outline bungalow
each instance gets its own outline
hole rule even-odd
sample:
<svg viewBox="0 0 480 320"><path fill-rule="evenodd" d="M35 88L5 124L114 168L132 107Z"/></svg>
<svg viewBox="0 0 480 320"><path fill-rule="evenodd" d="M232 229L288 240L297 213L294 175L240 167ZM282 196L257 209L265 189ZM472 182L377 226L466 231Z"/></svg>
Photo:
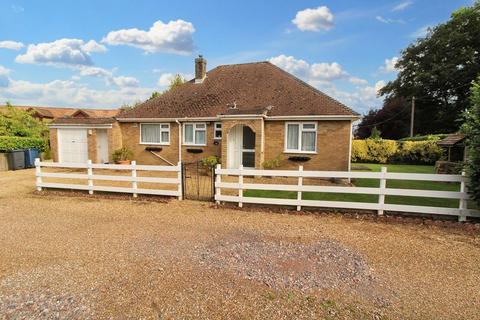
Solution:
<svg viewBox="0 0 480 320"><path fill-rule="evenodd" d="M95 153L99 130L106 130L102 139L115 145L106 147L110 151L122 145L133 151L135 160L142 164L174 164L178 162L193 162L209 156L219 156L223 167L235 168L241 165L245 167L262 168L273 159L280 159L279 169L297 168L300 163L309 170L349 170L353 121L358 119L359 115L351 109L274 65L268 62L261 62L219 66L207 72L205 59L200 55L195 61L195 78L175 89L145 102L130 110L122 112L113 119L101 120L71 118L68 123L57 120L52 127L52 138L59 140L59 147L55 154L62 154L62 148L77 154L68 160L83 161L90 157L93 161L106 160ZM74 146L63 146L64 140L60 137L73 128L88 130L81 135L86 143L80 151ZM55 129L65 131L60 134L53 133Z"/></svg>

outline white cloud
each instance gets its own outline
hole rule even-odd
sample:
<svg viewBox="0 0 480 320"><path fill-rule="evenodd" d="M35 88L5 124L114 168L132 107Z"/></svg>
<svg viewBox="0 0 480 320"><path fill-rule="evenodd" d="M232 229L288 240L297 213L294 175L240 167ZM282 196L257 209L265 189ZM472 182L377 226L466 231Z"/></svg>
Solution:
<svg viewBox="0 0 480 320"><path fill-rule="evenodd" d="M368 81L350 74L342 68L340 64L336 63L318 63L310 64L304 60L298 59L292 56L280 55L269 59L270 62L287 71L295 75L318 89L361 112L364 112L371 108L378 108L382 103L382 98L378 97L378 91L385 85L385 81L381 80L372 86L368 86ZM337 82L341 83L342 81L354 84L355 88L348 90L343 89L338 89L336 85Z"/></svg>
<svg viewBox="0 0 480 320"><path fill-rule="evenodd" d="M384 73L393 73L399 71L395 66L397 63L399 59L399 58L395 56L390 59L385 59L384 64L384 65L379 68L380 71Z"/></svg>
<svg viewBox="0 0 480 320"><path fill-rule="evenodd" d="M157 85L160 87L167 87L174 78L176 74L172 73L164 73L162 74L161 74L157 82ZM189 74L181 74L183 73L179 74L187 81L193 78L193 75Z"/></svg>
<svg viewBox="0 0 480 320"><path fill-rule="evenodd" d="M0 48L8 49L13 50L19 50L24 47L24 44L20 42L12 41L9 40L5 41L0 41Z"/></svg>
<svg viewBox="0 0 480 320"><path fill-rule="evenodd" d="M166 24L159 20L155 22L151 28L147 31L142 30L135 28L118 30L109 32L103 39L102 42L111 45L126 45L140 48L149 53L162 52L180 54L190 54L194 49L192 34L196 31L192 23L180 19L175 21L171 21Z"/></svg>
<svg viewBox="0 0 480 320"><path fill-rule="evenodd" d="M114 84L120 87L138 87L139 85L139 80L133 77L119 76L117 77L112 77L111 80Z"/></svg>
<svg viewBox="0 0 480 320"><path fill-rule="evenodd" d="M114 76L113 72L99 67L82 67L80 70L80 76L88 76L93 77L104 78L108 85L115 85L119 87L139 87L139 80L133 77L121 76Z"/></svg>
<svg viewBox="0 0 480 320"><path fill-rule="evenodd" d="M428 35L429 31L432 27L431 25L426 25L422 27L413 32L410 36L415 39L420 38L426 37Z"/></svg>
<svg viewBox="0 0 480 320"><path fill-rule="evenodd" d="M413 4L413 1L411 1L407 0L400 3L392 8L392 11L402 11L409 7Z"/></svg>
<svg viewBox="0 0 480 320"><path fill-rule="evenodd" d="M336 62L330 63L324 63L326 62L310 64L303 60L294 58L293 56L279 55L279 56L270 58L269 61L273 64L301 78L313 81L320 81L318 80L328 81L337 80L343 78L348 78L348 73L342 69L341 65Z"/></svg>
<svg viewBox="0 0 480 320"><path fill-rule="evenodd" d="M10 70L0 65L0 88L9 86L10 81L9 77L10 71Z"/></svg>
<svg viewBox="0 0 480 320"><path fill-rule="evenodd" d="M91 40L86 43L82 40L78 39L60 39L52 42L29 45L25 54L19 55L17 56L15 61L19 63L40 64L44 64L58 66L68 66L73 67L84 66L88 66L93 64L90 53L95 52L103 52L107 50L103 45L99 44L93 40Z"/></svg>
<svg viewBox="0 0 480 320"><path fill-rule="evenodd" d="M324 6L321 6L314 9L309 8L301 11L298 11L295 18L291 21L302 31L311 31L318 32L324 30L330 30L334 25L334 17L328 7Z"/></svg>
<svg viewBox="0 0 480 320"><path fill-rule="evenodd" d="M383 23L388 24L396 23L403 24L405 23L405 21L401 19L396 19L386 18L382 16L376 16L375 19Z"/></svg>
<svg viewBox="0 0 480 320"><path fill-rule="evenodd" d="M80 106L85 107L118 107L124 104L130 104L147 99L154 90L153 88L129 87L111 88L104 90L93 89L70 80L57 80L46 83L37 83L20 80L11 80L10 86L5 88L0 88L0 101L10 101L14 104L39 105L45 105L68 106L76 107Z"/></svg>

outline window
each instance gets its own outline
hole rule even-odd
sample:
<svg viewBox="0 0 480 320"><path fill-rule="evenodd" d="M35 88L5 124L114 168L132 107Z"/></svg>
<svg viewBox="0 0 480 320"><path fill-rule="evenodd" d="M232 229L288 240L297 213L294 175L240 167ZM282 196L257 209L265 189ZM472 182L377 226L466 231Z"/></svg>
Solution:
<svg viewBox="0 0 480 320"><path fill-rule="evenodd" d="M307 153L312 152L316 152L316 140L317 124L314 122L293 122L289 123L286 123L285 151L286 152L302 152Z"/></svg>
<svg viewBox="0 0 480 320"><path fill-rule="evenodd" d="M184 126L184 144L187 145L206 145L206 124L204 123L185 123Z"/></svg>
<svg viewBox="0 0 480 320"><path fill-rule="evenodd" d="M214 139L221 139L222 137L222 127L220 122L215 122L214 125Z"/></svg>
<svg viewBox="0 0 480 320"><path fill-rule="evenodd" d="M170 124L166 123L141 123L140 126L140 139L141 144L155 144L168 145L170 142Z"/></svg>

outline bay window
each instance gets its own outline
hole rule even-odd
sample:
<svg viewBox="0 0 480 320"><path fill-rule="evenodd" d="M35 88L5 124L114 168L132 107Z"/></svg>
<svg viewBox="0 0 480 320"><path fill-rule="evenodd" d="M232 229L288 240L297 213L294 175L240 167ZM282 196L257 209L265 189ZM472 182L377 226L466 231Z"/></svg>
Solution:
<svg viewBox="0 0 480 320"><path fill-rule="evenodd" d="M140 123L140 144L149 144L168 145L170 142L170 124L166 123Z"/></svg>
<svg viewBox="0 0 480 320"><path fill-rule="evenodd" d="M316 146L317 124L316 122L286 122L285 148L285 152L306 153L312 153L316 152Z"/></svg>
<svg viewBox="0 0 480 320"><path fill-rule="evenodd" d="M186 145L196 145L205 146L206 144L206 123L185 123L183 127L184 128L183 137L184 137L183 142Z"/></svg>

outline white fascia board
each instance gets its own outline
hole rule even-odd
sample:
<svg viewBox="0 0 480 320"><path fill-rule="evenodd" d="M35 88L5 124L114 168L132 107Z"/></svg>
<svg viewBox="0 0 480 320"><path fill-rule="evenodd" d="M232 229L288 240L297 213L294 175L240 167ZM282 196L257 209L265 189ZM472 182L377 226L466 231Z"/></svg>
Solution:
<svg viewBox="0 0 480 320"><path fill-rule="evenodd" d="M69 129L67 128L73 129L71 128L78 129L92 129L96 128L105 129L112 128L112 124L52 124L47 126L52 129Z"/></svg>
<svg viewBox="0 0 480 320"><path fill-rule="evenodd" d="M267 116L266 119L268 121L289 120L301 120L305 121L314 120L357 120L361 118L360 116L350 115L308 115L304 116Z"/></svg>
<svg viewBox="0 0 480 320"><path fill-rule="evenodd" d="M143 123L150 122L148 123L165 122L174 122L178 121L182 122L201 121L217 121L220 119L217 117L186 117L182 118L117 118L116 120L119 122L136 122Z"/></svg>

